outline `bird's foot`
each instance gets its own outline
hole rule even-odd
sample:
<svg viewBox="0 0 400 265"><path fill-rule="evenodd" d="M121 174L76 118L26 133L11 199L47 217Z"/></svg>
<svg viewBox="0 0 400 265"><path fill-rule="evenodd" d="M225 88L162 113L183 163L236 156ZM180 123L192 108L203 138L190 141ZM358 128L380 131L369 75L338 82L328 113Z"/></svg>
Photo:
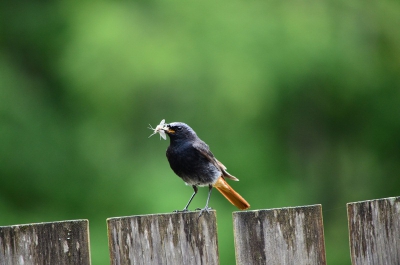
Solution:
<svg viewBox="0 0 400 265"><path fill-rule="evenodd" d="M185 213L190 211L186 208L182 209L184 210L174 210L173 213Z"/></svg>
<svg viewBox="0 0 400 265"><path fill-rule="evenodd" d="M212 208L207 206L205 207L201 209L202 208L198 208L195 210L200 210L199 217L202 216L203 212L205 212L209 213L210 210L212 210Z"/></svg>

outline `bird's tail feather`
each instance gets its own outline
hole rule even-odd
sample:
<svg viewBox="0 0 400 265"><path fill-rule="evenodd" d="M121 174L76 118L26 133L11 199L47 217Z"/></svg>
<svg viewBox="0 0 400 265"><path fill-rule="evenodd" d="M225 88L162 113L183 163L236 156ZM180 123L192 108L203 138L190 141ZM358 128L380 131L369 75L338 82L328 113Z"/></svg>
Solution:
<svg viewBox="0 0 400 265"><path fill-rule="evenodd" d="M221 194L235 206L241 210L245 210L249 208L250 206L248 202L235 191L233 189L224 179L223 177L219 177L219 179L213 185Z"/></svg>

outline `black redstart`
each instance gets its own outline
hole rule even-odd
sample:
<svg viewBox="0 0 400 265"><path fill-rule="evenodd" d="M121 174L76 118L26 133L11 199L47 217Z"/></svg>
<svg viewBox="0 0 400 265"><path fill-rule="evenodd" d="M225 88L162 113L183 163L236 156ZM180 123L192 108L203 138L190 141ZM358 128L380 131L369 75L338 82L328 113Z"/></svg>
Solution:
<svg viewBox="0 0 400 265"><path fill-rule="evenodd" d="M238 182L238 179L227 172L225 166L214 157L207 144L198 137L194 130L185 123L177 122L166 124L162 123L154 129L154 133L159 132L160 134L164 132L170 137L170 144L166 152L169 163L173 171L189 185L193 186L194 192L182 212L188 211L188 207L198 190L197 186L209 186L209 191L207 201L205 207L200 211L200 215L205 211L210 211L208 204L213 186L227 199L234 205L241 210L249 209L250 204L229 186L225 179L230 179Z"/></svg>

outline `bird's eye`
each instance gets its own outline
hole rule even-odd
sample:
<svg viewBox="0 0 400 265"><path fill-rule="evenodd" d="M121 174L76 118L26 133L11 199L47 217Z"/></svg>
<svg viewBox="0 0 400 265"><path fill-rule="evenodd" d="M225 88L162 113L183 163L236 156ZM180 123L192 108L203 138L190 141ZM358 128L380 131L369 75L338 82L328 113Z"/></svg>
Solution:
<svg viewBox="0 0 400 265"><path fill-rule="evenodd" d="M178 131L181 131L182 129L181 125L180 127L179 125L177 128Z"/></svg>

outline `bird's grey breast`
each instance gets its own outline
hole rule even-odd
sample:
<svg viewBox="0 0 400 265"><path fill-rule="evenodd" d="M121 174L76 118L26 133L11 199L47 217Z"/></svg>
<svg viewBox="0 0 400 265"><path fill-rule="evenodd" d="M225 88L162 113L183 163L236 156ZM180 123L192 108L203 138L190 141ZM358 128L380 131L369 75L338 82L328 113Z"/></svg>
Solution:
<svg viewBox="0 0 400 265"><path fill-rule="evenodd" d="M192 143L188 142L175 146L170 146L167 150L167 157L171 167L176 174L180 177L189 185L197 185L199 186L212 184L221 176L222 172L214 164L210 162L208 158L203 155L200 151L193 147Z"/></svg>

